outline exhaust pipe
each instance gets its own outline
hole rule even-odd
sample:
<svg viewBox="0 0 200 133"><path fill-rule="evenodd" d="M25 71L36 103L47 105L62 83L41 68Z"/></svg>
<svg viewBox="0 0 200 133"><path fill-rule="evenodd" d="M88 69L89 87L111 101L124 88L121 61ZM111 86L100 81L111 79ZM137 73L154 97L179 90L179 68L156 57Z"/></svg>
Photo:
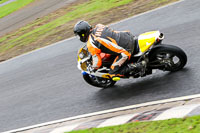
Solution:
<svg viewBox="0 0 200 133"><path fill-rule="evenodd" d="M164 34L162 33L161 32L158 38L161 42L164 38Z"/></svg>

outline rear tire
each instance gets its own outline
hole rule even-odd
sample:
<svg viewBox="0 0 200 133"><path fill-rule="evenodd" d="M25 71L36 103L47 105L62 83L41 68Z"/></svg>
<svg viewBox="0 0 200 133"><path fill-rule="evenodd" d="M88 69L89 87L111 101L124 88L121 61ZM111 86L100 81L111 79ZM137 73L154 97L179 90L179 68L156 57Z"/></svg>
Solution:
<svg viewBox="0 0 200 133"><path fill-rule="evenodd" d="M168 71L169 71L173 72L178 71L184 67L186 65L187 61L187 57L184 51L178 47L177 46L169 45L162 44L152 49L149 54L149 58L150 66L154 66L152 65L153 63L155 68L156 64L158 66L160 66L156 68L163 70Z"/></svg>

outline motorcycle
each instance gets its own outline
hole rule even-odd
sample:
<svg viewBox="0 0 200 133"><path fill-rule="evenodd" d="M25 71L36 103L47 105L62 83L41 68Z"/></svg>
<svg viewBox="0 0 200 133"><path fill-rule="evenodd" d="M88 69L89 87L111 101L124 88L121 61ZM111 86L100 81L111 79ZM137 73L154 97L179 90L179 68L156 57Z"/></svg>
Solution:
<svg viewBox="0 0 200 133"><path fill-rule="evenodd" d="M162 40L164 39L164 34L159 31L151 31L139 35L135 40L136 46L137 46L128 63L137 63L141 62L145 64L141 71L134 71L119 78L131 78L129 77L137 78L152 74L152 70L158 69L164 71L168 71L173 72L181 70L186 64L187 62L187 57L184 51L180 48L176 46L164 44L162 44ZM90 53L88 51L86 44L79 49L78 54L78 66L77 64L78 69L82 71L83 79L89 84L96 87L106 88L114 86L118 79L113 79L109 73L110 67L112 64L116 56L111 55L103 53L100 54L102 61L102 67L100 68L95 72L91 71L92 61L92 57Z"/></svg>

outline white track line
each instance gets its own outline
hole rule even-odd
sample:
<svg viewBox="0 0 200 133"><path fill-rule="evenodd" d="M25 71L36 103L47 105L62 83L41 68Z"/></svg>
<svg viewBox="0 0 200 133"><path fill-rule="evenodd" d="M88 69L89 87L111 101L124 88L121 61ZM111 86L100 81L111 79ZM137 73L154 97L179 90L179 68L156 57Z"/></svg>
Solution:
<svg viewBox="0 0 200 133"><path fill-rule="evenodd" d="M81 115L67 118L59 120L49 122L36 125L31 126L18 129L5 132L3 133L11 133L23 131L39 127L47 126L50 125L60 123L67 121L74 120L78 119L83 118L104 114L120 111L127 110L136 108L141 107L153 105L167 103L171 102L187 100L196 98L200 98L200 94L196 94L196 95L185 96L181 97L173 98L163 100L155 101L139 104L129 106L118 108L102 111L92 113L88 114Z"/></svg>

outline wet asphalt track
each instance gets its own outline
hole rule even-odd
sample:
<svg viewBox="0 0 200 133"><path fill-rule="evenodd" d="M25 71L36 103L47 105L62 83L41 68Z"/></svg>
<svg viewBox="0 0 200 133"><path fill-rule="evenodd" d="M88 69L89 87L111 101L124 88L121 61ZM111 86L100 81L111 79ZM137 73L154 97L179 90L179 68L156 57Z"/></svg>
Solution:
<svg viewBox="0 0 200 133"><path fill-rule="evenodd" d="M114 29L121 30L129 29L137 35L140 33L147 31L160 29L165 35L165 39L163 43L173 44L182 48L188 54L188 62L185 68L181 71L175 73L161 72L144 78L123 80L117 83L115 87L105 90L103 90L90 86L83 81L80 71L76 67L76 53L80 44L78 40L72 39L62 42L57 45L53 45L47 48L36 51L29 54L0 64L0 132L31 125L64 118L103 110L119 107L175 97L189 95L200 93L199 81L200 79L200 18L200 0L186 0L175 5L163 8L159 10L124 21L123 22L112 26Z"/></svg>

